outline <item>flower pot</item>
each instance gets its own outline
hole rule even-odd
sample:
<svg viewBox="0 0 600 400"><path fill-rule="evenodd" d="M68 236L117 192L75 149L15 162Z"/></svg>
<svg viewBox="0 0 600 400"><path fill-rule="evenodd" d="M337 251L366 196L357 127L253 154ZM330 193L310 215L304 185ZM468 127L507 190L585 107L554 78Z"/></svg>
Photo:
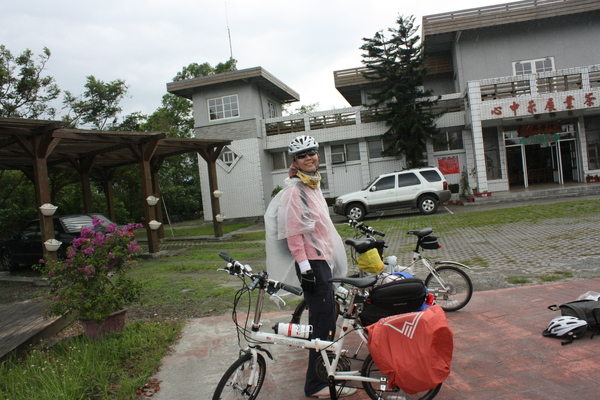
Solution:
<svg viewBox="0 0 600 400"><path fill-rule="evenodd" d="M476 193L476 196L479 197L491 197L492 195L492 193L490 192L480 192Z"/></svg>
<svg viewBox="0 0 600 400"><path fill-rule="evenodd" d="M59 207L53 205L49 203L46 203L39 207L41 211L44 216L51 216L57 211L55 210Z"/></svg>
<svg viewBox="0 0 600 400"><path fill-rule="evenodd" d="M127 310L123 309L110 315L101 322L97 322L93 320L83 320L82 323L86 337L95 340L102 340L105 336L107 334L111 332L123 332L125 325L125 318Z"/></svg>
<svg viewBox="0 0 600 400"><path fill-rule="evenodd" d="M48 239L50 240L46 240L44 243L45 248L49 251L56 251L61 245L63 243L55 239Z"/></svg>
<svg viewBox="0 0 600 400"><path fill-rule="evenodd" d="M467 201L470 202L474 202L475 198L473 197L467 197Z"/></svg>

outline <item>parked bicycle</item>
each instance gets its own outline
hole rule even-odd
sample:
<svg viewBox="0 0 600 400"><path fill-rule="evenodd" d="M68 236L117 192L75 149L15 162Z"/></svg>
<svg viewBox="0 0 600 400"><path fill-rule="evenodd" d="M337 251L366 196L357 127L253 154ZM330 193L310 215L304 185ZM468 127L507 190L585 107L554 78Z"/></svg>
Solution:
<svg viewBox="0 0 600 400"><path fill-rule="evenodd" d="M397 256L389 255L384 257L385 239L385 233L378 231L373 228L355 220L350 220L348 224L356 230L357 234L354 238L346 239L345 243L351 247L351 258L356 266L358 255L372 249L377 249L384 262L385 268L384 272L390 273L399 272L408 272L415 276L415 270L422 266L427 270L427 275L424 281L427 288L434 296L435 302L446 312L456 311L465 307L472 298L473 290L473 284L469 276L463 269L471 269L466 265L453 261L432 261L422 256L421 251L425 249L432 250L441 248L436 237L432 235L434 229L430 228L408 231L407 234L417 236L417 241L413 253L412 261L408 266L397 265ZM300 323L308 305L302 300L296 307L292 315L291 323Z"/></svg>
<svg viewBox="0 0 600 400"><path fill-rule="evenodd" d="M321 356L317 370L322 380L329 385L331 399L337 399L339 390L351 383L356 387L360 384L370 398L375 400L412 399L428 400L435 398L441 387L441 383L431 390L410 395L399 389L388 384L387 377L380 372L369 354L363 359L358 358L360 350L367 348L367 331L361 324L359 317L365 300L377 279L376 275L360 278L332 278L332 282L341 284L336 297L343 320L338 339L331 341L310 338L310 326L284 323L277 324L273 327L275 332L261 332L262 325L261 319L265 293L274 295L281 289L300 296L302 291L298 288L269 279L265 270L255 275L250 267L235 260L225 253L220 253L221 258L227 261L227 268L221 269L241 278L243 285L235 297L232 315L238 334L248 342L248 346L240 351L240 356L227 370L218 384L212 400L233 399L256 399L263 385L266 373L265 354L272 359L271 352L262 346L269 344L282 344L293 347L318 350ZM258 288L254 315L245 317L243 323L238 321L236 310L241 298ZM352 333L357 333L360 343L352 355L344 346L345 338ZM356 361L362 362L360 369L352 369Z"/></svg>
<svg viewBox="0 0 600 400"><path fill-rule="evenodd" d="M397 264L397 256L393 255L383 256L383 250L386 246L384 239L376 239L375 235L383 238L385 234L354 220L350 220L348 224L362 234L363 238L347 239L345 243L351 246L356 253L363 253L372 248L377 248L383 259L385 271L390 273L399 272L408 272L415 276L420 267L424 267L428 274L424 281L428 289L435 297L435 302L448 312L460 310L468 304L472 297L473 291L473 283L464 269L471 269L466 265L458 262L445 260L441 261L433 261L426 258L421 254L422 250L436 250L441 248L437 237L432 235L434 229L428 228L407 231L407 234L417 236L417 241L413 253L411 263L405 266Z"/></svg>

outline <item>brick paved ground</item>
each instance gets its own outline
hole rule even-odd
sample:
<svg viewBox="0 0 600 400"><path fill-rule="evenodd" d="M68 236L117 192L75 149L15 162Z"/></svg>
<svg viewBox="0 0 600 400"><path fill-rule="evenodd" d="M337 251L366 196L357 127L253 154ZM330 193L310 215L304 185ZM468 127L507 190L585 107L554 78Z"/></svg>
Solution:
<svg viewBox="0 0 600 400"><path fill-rule="evenodd" d="M443 249L424 251L423 255L434 260L451 260L469 264L472 268L468 272L474 283L476 291L505 288L524 285L512 285L506 282L506 277L523 277L529 279L528 285L543 283L539 277L553 275L556 271L573 273L573 277L565 280L600 277L600 247L597 242L600 235L600 214L574 219L564 218L538 222L534 224L525 222L474 228L467 226L461 227L460 231L450 234L437 234ZM411 253L405 253L407 244L414 244L414 238L402 232L386 232L387 254L394 254L398 256L398 262L405 264L410 261ZM457 214L531 204L527 203L495 203L459 206L441 206L439 214L451 213ZM210 243L215 238L206 238L198 239L189 238L178 241L170 240L160 243L161 252L176 252L194 245ZM400 218L418 215L413 211L403 211L384 216L377 216L365 220L366 225L376 222L378 218ZM579 200L579 198L536 200L534 204ZM333 219L336 224L341 224L346 221L345 217L334 215ZM256 224L245 230L264 230L263 224ZM424 279L426 270L416 269L416 275ZM590 195L589 199L598 198Z"/></svg>

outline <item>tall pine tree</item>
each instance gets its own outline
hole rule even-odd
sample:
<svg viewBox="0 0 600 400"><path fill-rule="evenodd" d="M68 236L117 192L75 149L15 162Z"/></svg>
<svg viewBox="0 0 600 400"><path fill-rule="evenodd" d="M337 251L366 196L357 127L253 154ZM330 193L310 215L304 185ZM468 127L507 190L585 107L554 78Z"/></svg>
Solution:
<svg viewBox="0 0 600 400"><path fill-rule="evenodd" d="M423 81L426 74L424 50L414 23L414 17L399 16L397 20L398 28L388 28L389 37L385 36L383 31L378 31L373 38L363 38L364 43L360 49L364 50L362 63L368 68L362 75L371 82L368 97L369 102L365 106L373 110L373 118L378 121L384 121L389 129L383 134L384 146L383 154L400 158L404 157L408 168L413 168L427 165L426 160L426 142L436 140L438 132L434 122L442 113L435 114L431 112L431 107L437 104L437 99L427 98L433 95L433 90L423 91Z"/></svg>

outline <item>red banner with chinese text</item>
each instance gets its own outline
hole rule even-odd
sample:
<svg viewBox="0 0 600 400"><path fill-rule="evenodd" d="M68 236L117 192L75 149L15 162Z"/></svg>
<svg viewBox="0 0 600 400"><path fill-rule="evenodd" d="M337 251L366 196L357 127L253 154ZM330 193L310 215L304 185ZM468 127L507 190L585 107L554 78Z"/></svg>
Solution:
<svg viewBox="0 0 600 400"><path fill-rule="evenodd" d="M456 174L460 173L460 165L458 157L451 157L447 158L442 158L438 159L438 167L441 172L445 175Z"/></svg>

